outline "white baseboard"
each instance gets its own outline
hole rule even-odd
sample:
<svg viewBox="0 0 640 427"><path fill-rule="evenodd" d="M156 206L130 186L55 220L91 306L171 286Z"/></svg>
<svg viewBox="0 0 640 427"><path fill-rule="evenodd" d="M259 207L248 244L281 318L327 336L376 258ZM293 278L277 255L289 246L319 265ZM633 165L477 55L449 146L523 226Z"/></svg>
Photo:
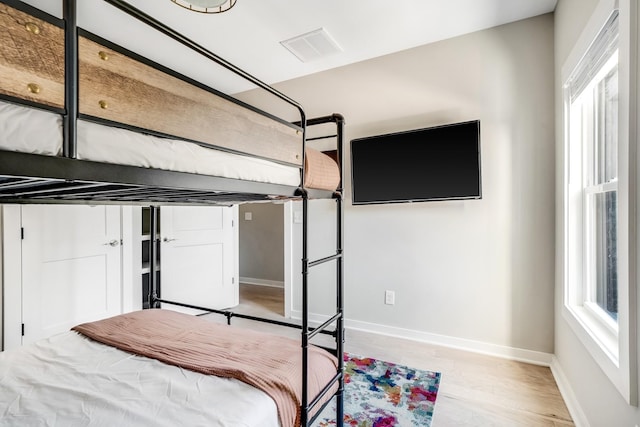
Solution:
<svg viewBox="0 0 640 427"><path fill-rule="evenodd" d="M557 358L553 355L550 368L560 392L563 398L571 416L576 427L590 427L588 420L582 409L568 380Z"/></svg>
<svg viewBox="0 0 640 427"><path fill-rule="evenodd" d="M245 277L240 277L240 283L263 286L271 287L284 288L284 281L276 281L272 280L255 278Z"/></svg>
<svg viewBox="0 0 640 427"><path fill-rule="evenodd" d="M453 337L396 327L348 319L345 319L345 328L355 330L400 338L458 349L527 363L549 367L552 361L552 354L529 350L487 343L461 338ZM328 319L328 316L312 314L308 317L311 324L319 324ZM291 317L295 319L301 319L301 312L296 310L292 310Z"/></svg>

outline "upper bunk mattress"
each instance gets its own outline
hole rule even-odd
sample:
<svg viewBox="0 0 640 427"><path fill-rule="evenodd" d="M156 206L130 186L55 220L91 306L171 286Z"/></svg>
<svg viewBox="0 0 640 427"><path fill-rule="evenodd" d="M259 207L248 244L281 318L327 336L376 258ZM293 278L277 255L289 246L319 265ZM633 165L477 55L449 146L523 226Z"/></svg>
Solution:
<svg viewBox="0 0 640 427"><path fill-rule="evenodd" d="M300 186L300 168L288 166L262 159L204 147L197 144L176 139L161 138L119 128L102 125L78 119L78 137L77 158L85 160L175 171L291 186ZM56 156L61 155L63 142L62 133L62 119L60 115L46 111L0 101L0 149L4 150Z"/></svg>

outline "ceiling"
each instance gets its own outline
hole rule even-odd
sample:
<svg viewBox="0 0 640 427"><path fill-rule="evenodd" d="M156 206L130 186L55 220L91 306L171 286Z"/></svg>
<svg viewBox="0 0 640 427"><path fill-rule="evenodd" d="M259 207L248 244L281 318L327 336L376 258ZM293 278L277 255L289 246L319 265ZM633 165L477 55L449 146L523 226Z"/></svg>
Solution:
<svg viewBox="0 0 640 427"><path fill-rule="evenodd" d="M203 14L190 11L173 4L170 0L128 0L131 4L152 16L263 81L271 84L437 41L554 11L557 0L404 0L397 2L386 0L238 0L234 8L222 14ZM249 84L220 70L195 53L185 53L185 48L148 28L101 0L78 0L78 25L105 38L227 93L234 93L253 88ZM320 28L328 32L343 51L304 63L283 47L280 42ZM61 0L22 0L56 16L61 16Z"/></svg>

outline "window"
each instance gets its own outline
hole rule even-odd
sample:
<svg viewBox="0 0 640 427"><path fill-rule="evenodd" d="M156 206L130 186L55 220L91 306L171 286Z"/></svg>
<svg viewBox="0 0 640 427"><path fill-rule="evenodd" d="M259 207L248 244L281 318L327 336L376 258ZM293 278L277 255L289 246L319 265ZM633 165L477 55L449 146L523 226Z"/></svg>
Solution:
<svg viewBox="0 0 640 427"><path fill-rule="evenodd" d="M613 13L605 26L565 84L565 101L567 106L568 130L569 183L566 194L574 201L569 206L569 212L574 224L570 249L575 268L570 274L570 285L567 290L570 309L583 308L590 324L598 323L595 333L604 346L617 342L618 326L618 265L617 261L618 129L618 13ZM617 359L615 344L606 350Z"/></svg>
<svg viewBox="0 0 640 427"><path fill-rule="evenodd" d="M618 286L617 279L617 201L618 109L618 60L617 37L611 37L610 48L601 53L604 57L604 64L596 64L598 69L578 69L579 74L590 71L588 84L577 95L571 97L569 105L571 120L576 122L573 132L569 135L570 143L575 153L580 153L582 164L575 172L581 174L574 179L579 183L582 201L583 233L584 248L582 293L584 305L617 331L617 318L618 314L617 301ZM617 26L617 14L609 26L610 30Z"/></svg>
<svg viewBox="0 0 640 427"><path fill-rule="evenodd" d="M629 45L630 23L620 18L629 2L620 1L620 10L614 0L602 0L563 70L564 129L564 316L584 345L606 374L631 404L637 397L633 366L635 355L631 337L632 313L635 304L630 297L635 281L632 272L635 236L630 236L631 208L635 197L629 190L630 169L636 165L628 160L632 139L629 124L630 107L630 52Z"/></svg>

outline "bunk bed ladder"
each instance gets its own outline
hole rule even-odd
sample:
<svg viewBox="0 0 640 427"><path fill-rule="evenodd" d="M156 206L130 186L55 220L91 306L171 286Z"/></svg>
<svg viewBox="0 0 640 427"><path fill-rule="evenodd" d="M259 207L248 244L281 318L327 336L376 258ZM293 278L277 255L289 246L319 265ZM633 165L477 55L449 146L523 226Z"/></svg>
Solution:
<svg viewBox="0 0 640 427"><path fill-rule="evenodd" d="M309 195L303 188L301 192L303 209L302 214L302 304L302 358L303 380L301 403L302 426L310 426L321 411L317 410L314 416L309 416L321 403L324 396L338 384L338 389L335 393L336 399L336 426L342 426L344 414L343 400L344 384L344 319L343 308L344 296L343 281L344 277L343 270L343 224L344 220L342 192L344 176L341 176L340 186L333 195L336 203L336 250L334 254L316 260L310 261L308 257L308 212ZM312 338L319 333L326 333L326 329L335 323L335 330L330 334L335 337L338 365L336 375L316 397L310 403L308 393L308 349ZM336 265L336 313L322 324L313 328L309 326L308 288L310 268L334 261ZM344 118L338 114L309 120L306 126L335 122L338 132L330 137L336 137L338 162L342 174L343 168L342 148L344 133Z"/></svg>

